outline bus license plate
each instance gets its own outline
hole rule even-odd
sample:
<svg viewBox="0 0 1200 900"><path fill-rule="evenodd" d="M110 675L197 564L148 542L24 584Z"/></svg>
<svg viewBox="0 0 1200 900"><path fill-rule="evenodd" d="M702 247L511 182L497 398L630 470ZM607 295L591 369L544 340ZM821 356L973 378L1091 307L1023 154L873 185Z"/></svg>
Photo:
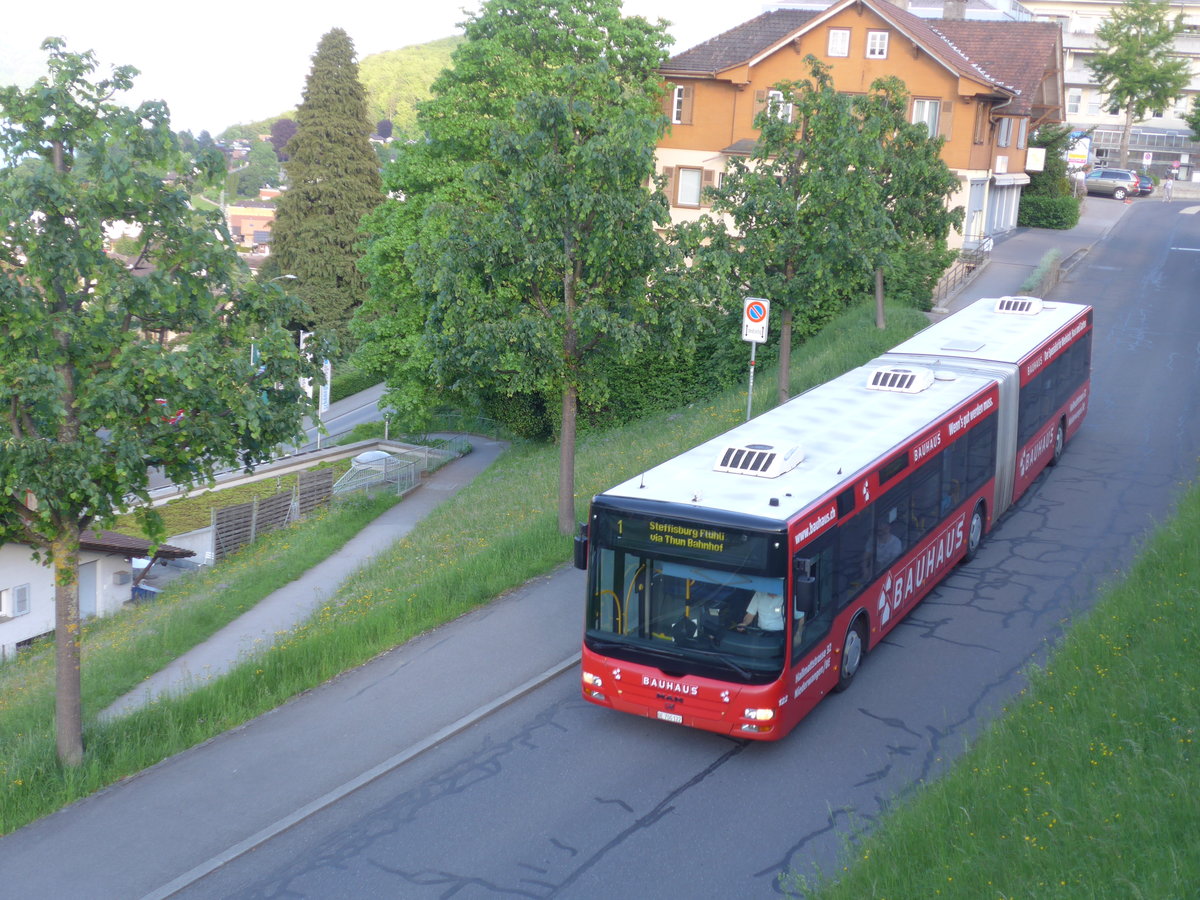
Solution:
<svg viewBox="0 0 1200 900"><path fill-rule="evenodd" d="M682 724L683 720L683 715L671 713L661 711L657 711L657 715L658 719L678 724Z"/></svg>

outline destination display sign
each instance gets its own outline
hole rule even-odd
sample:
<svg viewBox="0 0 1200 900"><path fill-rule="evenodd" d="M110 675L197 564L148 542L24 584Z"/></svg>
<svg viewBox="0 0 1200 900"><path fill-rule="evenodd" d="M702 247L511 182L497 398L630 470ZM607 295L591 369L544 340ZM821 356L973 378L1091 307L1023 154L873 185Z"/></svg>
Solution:
<svg viewBox="0 0 1200 900"><path fill-rule="evenodd" d="M724 569L749 567L760 571L786 552L784 536L757 533L710 524L706 525L655 518L644 518L605 512L598 521L600 545L634 552L721 565Z"/></svg>

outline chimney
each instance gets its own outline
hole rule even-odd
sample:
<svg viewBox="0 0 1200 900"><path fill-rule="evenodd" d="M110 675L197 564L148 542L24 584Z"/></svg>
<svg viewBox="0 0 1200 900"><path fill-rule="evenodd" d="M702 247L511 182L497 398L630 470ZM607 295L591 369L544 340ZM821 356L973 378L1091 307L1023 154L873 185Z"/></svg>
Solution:
<svg viewBox="0 0 1200 900"><path fill-rule="evenodd" d="M967 0L943 0L943 19L950 21L963 21L966 17L966 12Z"/></svg>

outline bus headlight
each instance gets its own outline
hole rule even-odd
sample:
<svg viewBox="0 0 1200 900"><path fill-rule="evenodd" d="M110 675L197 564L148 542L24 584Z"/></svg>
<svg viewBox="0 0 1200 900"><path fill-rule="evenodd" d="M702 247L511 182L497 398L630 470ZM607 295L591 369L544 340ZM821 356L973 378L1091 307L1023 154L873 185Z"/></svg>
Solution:
<svg viewBox="0 0 1200 900"><path fill-rule="evenodd" d="M602 680L600 676L585 671L582 673L583 691L586 696L599 700L604 700L605 697L601 690L602 684Z"/></svg>
<svg viewBox="0 0 1200 900"><path fill-rule="evenodd" d="M770 708L764 708L756 709L748 708L744 710L744 718L754 721L771 721L775 716L775 710Z"/></svg>

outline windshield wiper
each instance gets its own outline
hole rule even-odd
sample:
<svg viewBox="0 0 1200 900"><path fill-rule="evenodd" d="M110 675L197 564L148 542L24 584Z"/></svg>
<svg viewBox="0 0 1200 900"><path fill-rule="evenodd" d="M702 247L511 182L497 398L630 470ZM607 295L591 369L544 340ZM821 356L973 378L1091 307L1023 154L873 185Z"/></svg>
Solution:
<svg viewBox="0 0 1200 900"><path fill-rule="evenodd" d="M589 646L597 650L611 650L616 649L634 652L640 652L676 662L699 656L712 660L732 670L749 681L754 676L751 672L720 652L694 648L687 648L677 651L631 643L621 642L588 636Z"/></svg>
<svg viewBox="0 0 1200 900"><path fill-rule="evenodd" d="M704 650L698 648L687 651L690 653L696 654L713 659L718 662L733 670L743 677L749 680L752 676L752 673L738 664L727 656L717 651Z"/></svg>

